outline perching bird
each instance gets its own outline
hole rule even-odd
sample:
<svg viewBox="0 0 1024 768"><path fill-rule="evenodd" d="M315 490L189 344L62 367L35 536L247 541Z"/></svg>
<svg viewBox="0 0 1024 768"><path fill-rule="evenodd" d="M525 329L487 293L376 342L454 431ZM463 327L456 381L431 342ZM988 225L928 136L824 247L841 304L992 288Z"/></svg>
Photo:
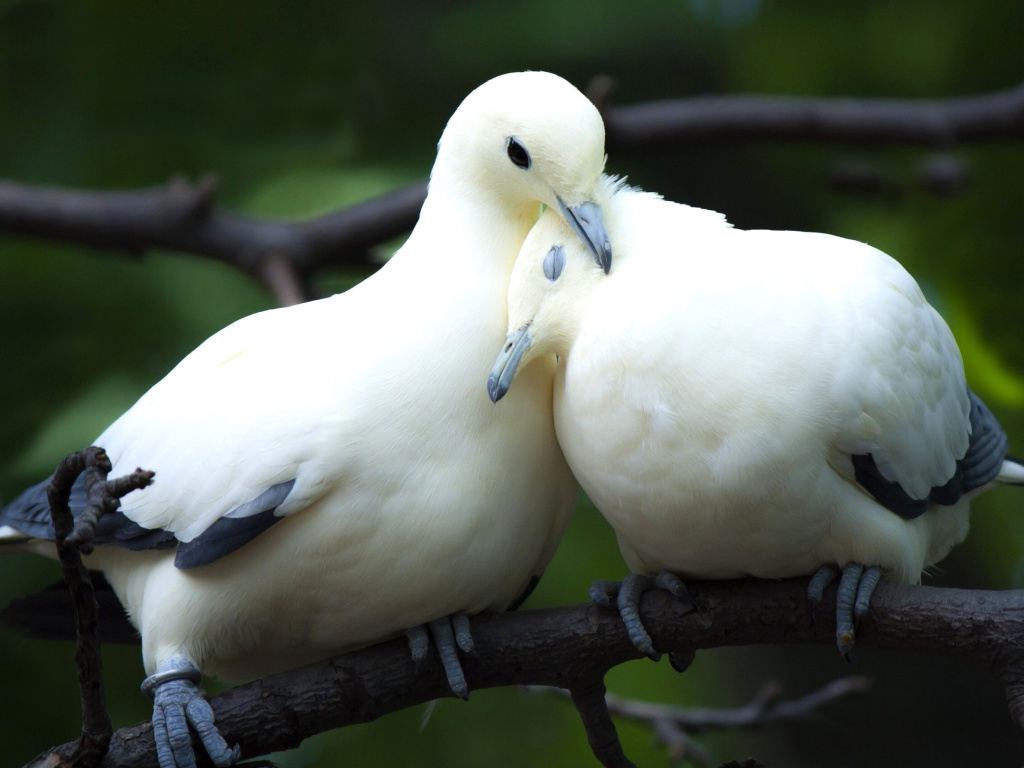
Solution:
<svg viewBox="0 0 1024 768"><path fill-rule="evenodd" d="M452 116L441 138L426 201L409 240L379 272L342 295L240 319L199 346L96 440L114 461L112 477L141 466L156 471L156 485L125 497L88 565L103 571L141 634L149 687L155 684L154 726L161 766L194 766L186 716L216 764L230 764L236 756L212 726L212 713L196 687L200 671L231 679L259 677L429 625L456 694L467 695L455 648L472 649L465 615L508 608L524 598L549 562L573 508L577 487L556 443L551 418L552 363L533 366L515 403L498 414L480 386L492 352L505 336L507 288L513 261L543 205L561 212L585 241L587 250L607 269L612 254L594 198L604 164L604 126L596 108L569 83L549 73L531 72L499 76L473 91ZM2 510L0 532L9 540L52 537L43 484L28 491ZM424 660L428 638L421 628L409 634L414 658Z"/></svg>
<svg viewBox="0 0 1024 768"><path fill-rule="evenodd" d="M594 265L555 216L544 216L530 233L513 271L509 297L509 335L487 381L492 400L502 399L516 375L559 355L565 364L556 377L554 411L557 438L580 484L614 528L630 574L618 590L617 604L638 650L658 657L637 615L637 598L653 584L685 595L680 578L791 577L816 573L809 590L811 609L841 569L836 629L839 647L847 657L878 577L912 583L967 536L969 499L999 483L1024 483L1024 465L1006 458L1007 438L984 404L969 390L954 337L908 273L892 258L865 244L823 234L732 229L719 214L665 201L609 182L604 212L616 260L608 277ZM597 582L591 596L615 604L614 595Z"/></svg>

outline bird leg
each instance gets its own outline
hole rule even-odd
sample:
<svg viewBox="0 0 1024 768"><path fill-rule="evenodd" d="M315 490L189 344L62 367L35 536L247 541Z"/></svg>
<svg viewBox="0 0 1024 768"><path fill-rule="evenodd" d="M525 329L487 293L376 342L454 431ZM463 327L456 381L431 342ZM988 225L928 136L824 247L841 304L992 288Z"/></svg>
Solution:
<svg viewBox="0 0 1024 768"><path fill-rule="evenodd" d="M235 765L240 756L239 746L230 747L216 729L213 711L198 684L202 677L195 664L182 654L172 657L161 664L157 673L145 679L141 685L142 692L154 697L153 732L160 768L196 768L196 763L189 726L197 733L211 761L219 768Z"/></svg>
<svg viewBox="0 0 1024 768"><path fill-rule="evenodd" d="M665 589L678 599L687 599L696 610L696 606L681 580L676 576L668 572L662 572L653 578L637 574L629 574L620 582L598 580L593 583L588 593L591 600L596 604L619 612L631 641L638 651L654 661L659 661L662 655L654 649L652 641L641 620L639 610L639 601L643 594L652 589ZM684 671L693 661L693 652L686 654L673 654L669 656L673 667L678 671Z"/></svg>
<svg viewBox="0 0 1024 768"><path fill-rule="evenodd" d="M469 618L463 614L454 614L407 630L407 636L411 654L417 675L422 672L429 652L430 636L434 641L451 689L455 695L464 700L469 699L469 689L459 659L459 650L471 657L477 657L470 629Z"/></svg>
<svg viewBox="0 0 1024 768"><path fill-rule="evenodd" d="M853 663L853 648L855 644L855 628L868 613L870 598L881 577L881 569L876 566L869 567L856 563L848 563L842 570L836 598L836 633L837 645L840 652L848 662ZM825 565L812 578L808 587L808 605L812 622L814 621L814 610L822 598L823 591L841 572L836 566Z"/></svg>

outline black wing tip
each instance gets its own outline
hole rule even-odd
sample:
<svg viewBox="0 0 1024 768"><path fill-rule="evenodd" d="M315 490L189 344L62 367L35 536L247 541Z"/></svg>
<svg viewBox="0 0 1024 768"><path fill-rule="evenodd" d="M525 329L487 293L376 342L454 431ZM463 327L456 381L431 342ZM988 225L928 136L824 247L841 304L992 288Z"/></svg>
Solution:
<svg viewBox="0 0 1024 768"><path fill-rule="evenodd" d="M270 487L252 500L241 505L216 521L191 541L179 543L175 558L175 567L183 571L207 565L237 550L282 519L276 511L295 485L295 478Z"/></svg>
<svg viewBox="0 0 1024 768"><path fill-rule="evenodd" d="M971 405L970 420L972 431L967 452L961 461L964 468L964 493L982 487L990 482L999 474L1004 460L1008 458L1009 442L1007 435L995 417L979 397L968 388L968 393Z"/></svg>
<svg viewBox="0 0 1024 768"><path fill-rule="evenodd" d="M904 519L911 520L920 516L928 510L931 502L930 498L915 499L908 494L898 482L885 479L882 475L873 456L869 454L852 455L856 481L880 504Z"/></svg>

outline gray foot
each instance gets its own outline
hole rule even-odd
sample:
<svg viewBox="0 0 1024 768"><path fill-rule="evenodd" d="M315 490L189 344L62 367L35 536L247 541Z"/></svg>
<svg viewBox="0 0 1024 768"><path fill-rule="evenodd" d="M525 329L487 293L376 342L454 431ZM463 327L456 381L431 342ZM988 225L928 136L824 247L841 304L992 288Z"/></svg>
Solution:
<svg viewBox="0 0 1024 768"><path fill-rule="evenodd" d="M636 574L629 574L621 582L607 581L595 581L589 591L589 598L596 604L619 612L631 641L638 651L654 661L659 661L662 655L654 649L653 643L641 620L639 610L639 601L643 594L652 589L665 589L678 599L687 600L696 608L682 581L675 575L667 572L663 572L653 578ZM687 654L674 654L670 656L673 667L680 671L685 670L693 661L693 653Z"/></svg>
<svg viewBox="0 0 1024 768"><path fill-rule="evenodd" d="M190 728L195 731L214 765L223 768L234 765L240 757L239 746L230 747L216 729L213 712L198 685L200 673L191 661L181 656L176 656L161 664L158 672L145 680L142 686L143 692L154 696L153 732L160 768L196 768L196 759L192 747Z"/></svg>
<svg viewBox="0 0 1024 768"><path fill-rule="evenodd" d="M881 577L881 569L875 566L869 567L855 563L850 563L843 567L837 592L836 636L838 649L847 661L852 663L856 634L856 626L867 615L871 596ZM812 578L808 587L808 603L813 623L815 606L820 602L824 589L840 574L840 570L834 566L823 566Z"/></svg>
<svg viewBox="0 0 1024 768"><path fill-rule="evenodd" d="M421 673L429 653L430 640L432 636L452 692L461 699L468 700L469 690L459 659L459 651L471 657L475 657L476 653L467 616L462 614L451 615L408 630L407 634L411 654L417 674Z"/></svg>

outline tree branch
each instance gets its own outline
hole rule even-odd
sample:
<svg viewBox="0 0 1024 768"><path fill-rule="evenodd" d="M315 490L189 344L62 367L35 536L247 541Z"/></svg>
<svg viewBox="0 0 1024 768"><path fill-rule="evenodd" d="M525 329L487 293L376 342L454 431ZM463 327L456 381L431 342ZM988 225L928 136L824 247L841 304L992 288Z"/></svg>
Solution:
<svg viewBox="0 0 1024 768"><path fill-rule="evenodd" d="M216 180L208 175L194 185L177 178L165 186L135 191L89 192L24 186L13 182L0 182L0 231L98 248L140 253L156 247L215 258L268 281L280 296L288 297L295 287L282 288L284 277L272 265L267 276L268 261L286 260L299 275L328 265L369 264L368 249L410 230L415 222L426 193L426 182L420 182L320 217L300 222L256 219L213 208Z"/></svg>
<svg viewBox="0 0 1024 768"><path fill-rule="evenodd" d="M577 709L587 734L588 742L595 757L607 768L637 768L624 753L611 717L606 696L606 691L602 676L573 682L568 689L573 703Z"/></svg>
<svg viewBox="0 0 1024 768"><path fill-rule="evenodd" d="M302 740L321 731L372 720L401 709L452 695L438 661L433 658L424 674L416 677L405 640L399 639L235 688L211 699L219 726L230 743L239 743L246 758L297 746ZM960 655L990 666L1006 684L1012 716L1024 728L1024 591L982 591L881 584L872 599L872 612L858 630L858 646ZM599 680L614 666L640 657L628 638L618 616L587 604L559 608L474 617L473 630L479 657L462 662L471 689L516 685L543 685L571 688L576 681ZM806 579L778 581L743 580L687 583L699 611L656 590L643 596L643 617L657 647L666 652L740 645L795 643L833 644L835 593L831 588L819 608L817 626L811 624L806 608ZM103 766L156 766L149 722L116 731Z"/></svg>
<svg viewBox="0 0 1024 768"><path fill-rule="evenodd" d="M136 253L155 247L206 256L228 263L265 281L284 304L300 300L302 277L324 266L369 265L369 249L411 229L427 192L423 181L330 214L299 222L250 218L213 207L217 181L210 175L194 185L177 178L165 186L135 191L91 192L29 187L12 182L0 182L0 232ZM946 148L954 144L999 139L1024 140L1024 85L993 93L940 100L819 98L740 96L695 97L627 106L603 106L612 87L607 78L598 78L590 89L606 121L608 151L615 153L639 153L703 143L753 140L882 143Z"/></svg>

